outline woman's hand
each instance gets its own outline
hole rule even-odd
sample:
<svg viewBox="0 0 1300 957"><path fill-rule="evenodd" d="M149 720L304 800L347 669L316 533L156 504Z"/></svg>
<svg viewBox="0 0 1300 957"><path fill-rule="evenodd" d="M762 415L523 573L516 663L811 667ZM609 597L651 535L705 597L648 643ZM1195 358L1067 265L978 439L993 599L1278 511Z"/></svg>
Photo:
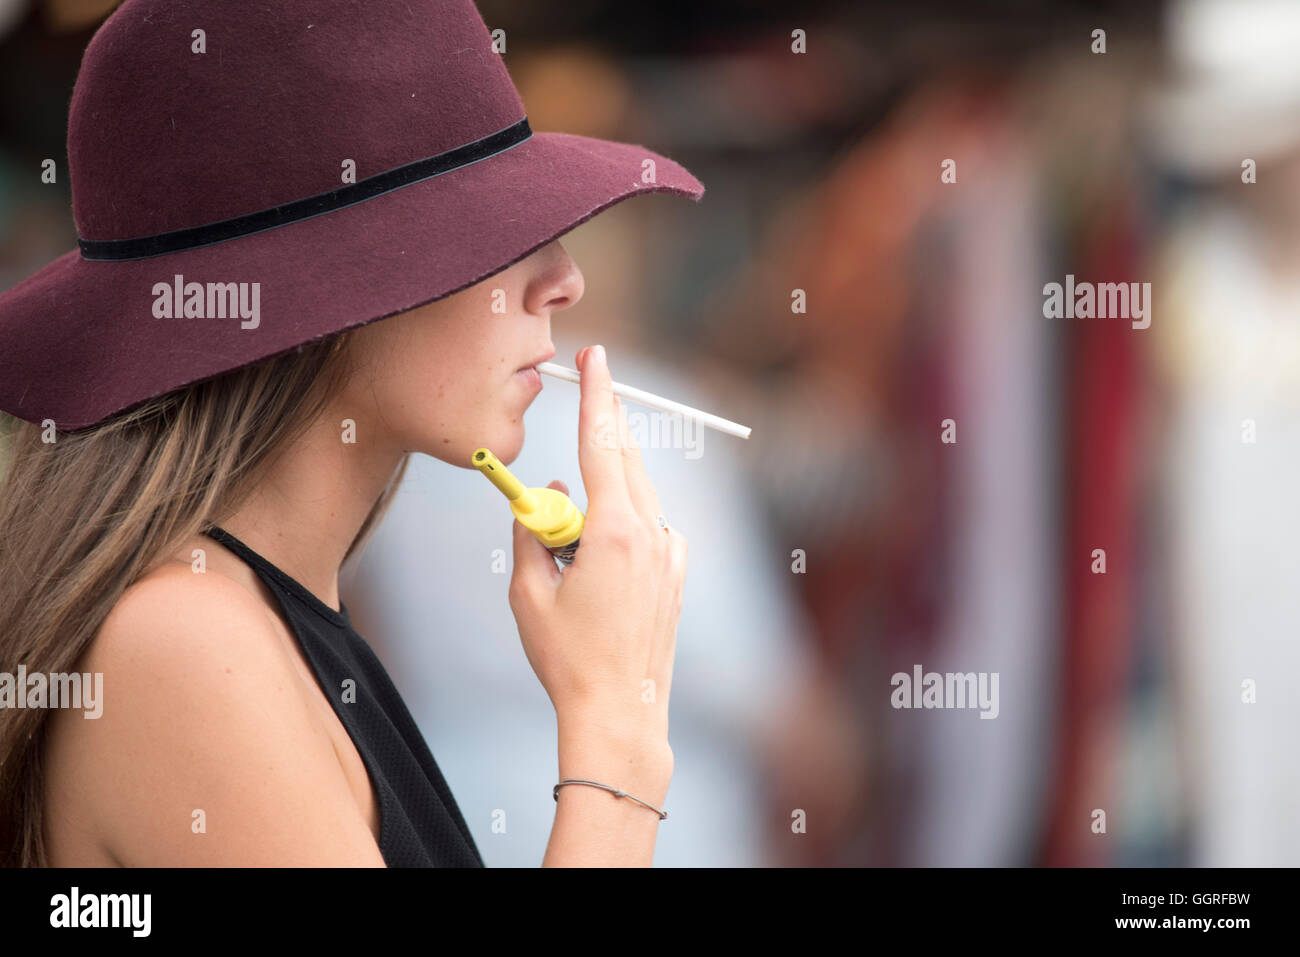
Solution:
<svg viewBox="0 0 1300 957"><path fill-rule="evenodd" d="M614 396L602 346L583 349L576 358L582 374L579 426L579 461L588 499L586 521L574 562L561 571L546 548L516 520L514 524L514 569L508 595L527 658L556 708L563 751L566 729L587 736L590 732L633 747L667 750L668 705L688 543L679 532L656 524L661 508L620 401ZM550 485L568 493L562 481Z"/></svg>

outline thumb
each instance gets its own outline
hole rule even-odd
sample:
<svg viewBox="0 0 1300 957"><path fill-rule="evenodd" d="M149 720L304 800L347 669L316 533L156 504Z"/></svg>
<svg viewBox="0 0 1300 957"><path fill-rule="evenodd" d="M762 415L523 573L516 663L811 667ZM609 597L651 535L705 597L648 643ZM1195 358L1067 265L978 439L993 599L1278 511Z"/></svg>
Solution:
<svg viewBox="0 0 1300 957"><path fill-rule="evenodd" d="M516 519L513 523L513 560L512 584L517 583L526 594L543 586L553 589L563 580L552 555L541 542Z"/></svg>

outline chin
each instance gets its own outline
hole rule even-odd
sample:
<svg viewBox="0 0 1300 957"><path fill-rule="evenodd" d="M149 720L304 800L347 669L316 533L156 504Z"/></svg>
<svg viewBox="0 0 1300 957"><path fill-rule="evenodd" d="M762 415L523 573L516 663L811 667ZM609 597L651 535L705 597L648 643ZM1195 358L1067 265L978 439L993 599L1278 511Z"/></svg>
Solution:
<svg viewBox="0 0 1300 957"><path fill-rule="evenodd" d="M502 463L508 466L516 460L522 451L525 437L522 421L517 425L512 427L510 431L502 433L496 443L487 445Z"/></svg>
<svg viewBox="0 0 1300 957"><path fill-rule="evenodd" d="M474 452L479 448L489 448L505 466L511 464L521 453L524 441L524 432L522 424L494 430L485 430L482 437L485 440L472 445L457 443L443 444L427 449L426 454L455 466L468 469L474 469L471 459Z"/></svg>

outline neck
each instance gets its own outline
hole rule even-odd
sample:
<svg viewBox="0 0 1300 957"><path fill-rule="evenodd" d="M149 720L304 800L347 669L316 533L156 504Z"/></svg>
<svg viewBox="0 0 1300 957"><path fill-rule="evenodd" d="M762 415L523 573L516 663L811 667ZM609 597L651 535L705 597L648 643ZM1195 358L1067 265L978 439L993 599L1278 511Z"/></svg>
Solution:
<svg viewBox="0 0 1300 957"><path fill-rule="evenodd" d="M310 428L281 454L249 499L219 525L299 582L331 608L339 609L338 577L343 560L374 505L390 481L403 453L393 448L376 455L359 433L355 443L343 441L342 417L331 406Z"/></svg>

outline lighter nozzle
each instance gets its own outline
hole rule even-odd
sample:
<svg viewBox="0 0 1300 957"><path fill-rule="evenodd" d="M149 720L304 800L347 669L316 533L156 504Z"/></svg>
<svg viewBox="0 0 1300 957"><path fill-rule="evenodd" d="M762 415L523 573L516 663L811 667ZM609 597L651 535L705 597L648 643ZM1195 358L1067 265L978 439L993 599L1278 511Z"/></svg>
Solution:
<svg viewBox="0 0 1300 957"><path fill-rule="evenodd" d="M479 448L472 454L472 464L482 472L520 511L529 512L535 507L533 497L529 491L519 480L514 477L488 448Z"/></svg>

